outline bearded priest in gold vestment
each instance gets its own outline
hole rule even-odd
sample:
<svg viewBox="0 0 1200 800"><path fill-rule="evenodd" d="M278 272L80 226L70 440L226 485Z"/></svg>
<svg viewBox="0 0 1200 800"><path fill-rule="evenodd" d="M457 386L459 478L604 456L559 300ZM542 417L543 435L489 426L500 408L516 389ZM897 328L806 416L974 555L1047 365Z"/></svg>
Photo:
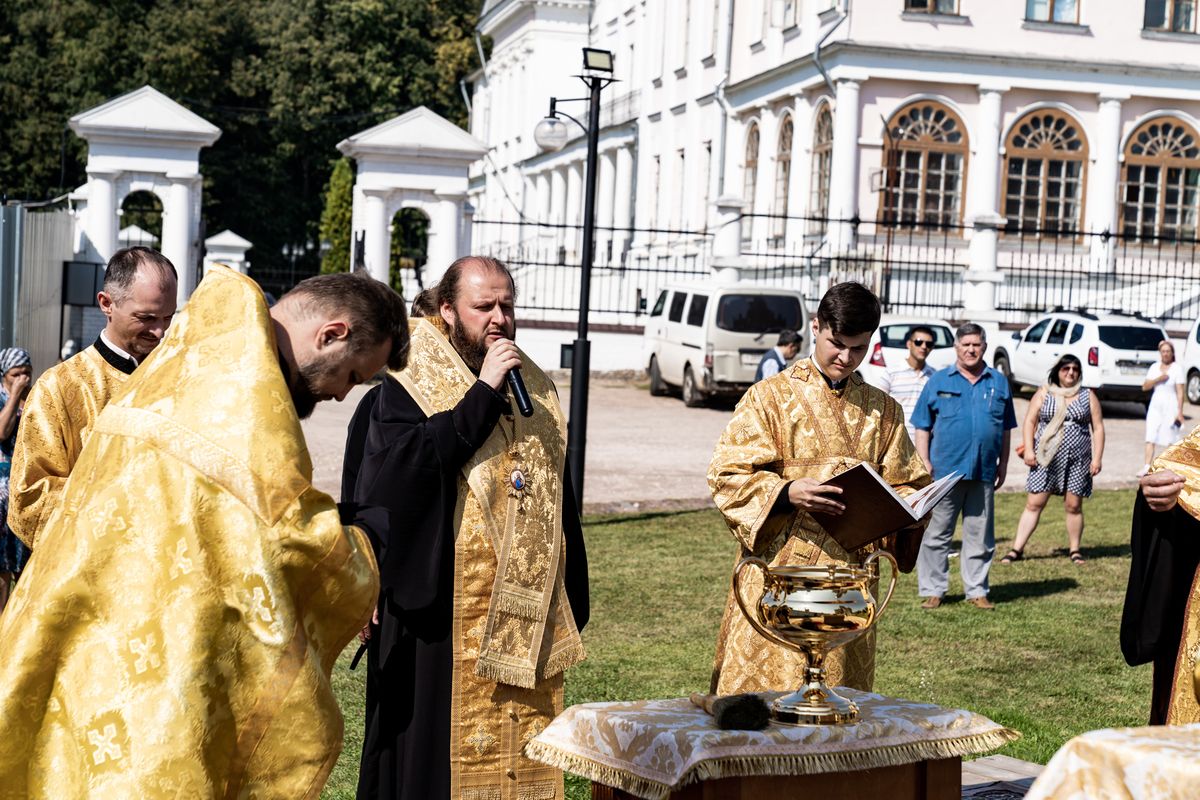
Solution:
<svg viewBox="0 0 1200 800"><path fill-rule="evenodd" d="M438 314L412 322L412 354L407 369L392 375L362 400L349 429L343 473L343 498L389 509L392 525L387 555L381 565L382 594L378 621L370 629L364 742L357 797L390 800L562 800L564 788L562 772L525 757L524 746L563 709L563 672L585 656L579 632L588 619L587 568L581 526L565 467L566 427L554 385L515 345L514 282L506 267L496 259L466 256L449 266L438 287ZM509 401L506 377L519 367L534 409L530 417L518 415Z"/></svg>
<svg viewBox="0 0 1200 800"><path fill-rule="evenodd" d="M853 498L841 498L840 489L819 485L835 475L866 460L902 497L930 483L930 478L907 433L901 405L882 391L865 383L856 372L880 318L880 303L873 293L856 282L833 285L823 297L812 325L813 355L750 387L716 446L708 474L709 489L740 547L738 559L755 554L772 566L858 563L879 546L893 551L905 572L913 569L925 522L849 554L811 517L810 510L839 514ZM768 642L750 627L730 592L718 641L711 690L720 694L773 690L793 690L804 682L805 657ZM829 684L871 691L874 677L875 641L873 629L847 646L834 650L826 662ZM752 570L743 589L747 598L756 597L762 586L762 575Z"/></svg>
<svg viewBox="0 0 1200 800"><path fill-rule="evenodd" d="M1196 428L1181 442L1169 448L1153 462L1152 471L1141 479L1133 516L1130 574L1119 636L1123 654L1130 665L1153 662L1153 682L1150 724L1177 724L1200 723L1200 537L1200 428Z"/></svg>
<svg viewBox="0 0 1200 800"><path fill-rule="evenodd" d="M304 281L269 310L256 283L228 268L211 269L168 334L98 417L0 623L0 795L6 798L317 798L342 745L342 719L328 680L335 658L370 616L379 583L372 543L361 528L345 525L333 500L312 488L310 460L299 423L321 399L342 398L353 385L386 365L402 367L408 342L402 299L389 288L362 275L326 275Z"/></svg>
<svg viewBox="0 0 1200 800"><path fill-rule="evenodd" d="M52 511L58 506L63 487L100 412L163 337L176 310L177 276L173 264L163 255L147 247L138 246L117 250L106 266L103 288L96 299L108 322L93 345L42 374L31 389L18 432L10 478L10 494L7 521L14 533L31 548Z"/></svg>

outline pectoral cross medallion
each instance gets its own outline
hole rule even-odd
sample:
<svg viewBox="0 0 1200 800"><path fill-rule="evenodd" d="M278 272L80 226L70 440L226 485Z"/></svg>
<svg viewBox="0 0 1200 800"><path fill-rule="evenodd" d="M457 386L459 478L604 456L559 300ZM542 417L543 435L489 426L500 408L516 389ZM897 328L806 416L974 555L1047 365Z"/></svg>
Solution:
<svg viewBox="0 0 1200 800"><path fill-rule="evenodd" d="M517 500L518 511L523 513L528 484L528 479L522 467L522 456L517 448L513 448L508 454L512 467L509 477L510 485L508 494Z"/></svg>

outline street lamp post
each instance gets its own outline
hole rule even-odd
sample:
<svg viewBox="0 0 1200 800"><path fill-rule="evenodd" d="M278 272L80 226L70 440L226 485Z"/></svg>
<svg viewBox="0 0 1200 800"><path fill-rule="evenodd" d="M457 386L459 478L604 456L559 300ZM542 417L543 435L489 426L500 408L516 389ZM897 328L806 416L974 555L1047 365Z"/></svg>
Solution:
<svg viewBox="0 0 1200 800"><path fill-rule="evenodd" d="M598 140L600 125L600 98L602 89L612 83L613 53L584 47L584 73L578 76L589 89L588 97L563 100L551 97L549 114L535 128L534 137L539 146L547 150L561 149L569 139L565 126L558 117L565 116L585 130L587 140L579 310L577 337L572 346L571 391L567 452L567 458L577 509L582 510L583 504L590 356L588 333L591 272L594 258L595 226L595 200L597 180ZM590 105L587 127L556 108L559 102L585 101Z"/></svg>

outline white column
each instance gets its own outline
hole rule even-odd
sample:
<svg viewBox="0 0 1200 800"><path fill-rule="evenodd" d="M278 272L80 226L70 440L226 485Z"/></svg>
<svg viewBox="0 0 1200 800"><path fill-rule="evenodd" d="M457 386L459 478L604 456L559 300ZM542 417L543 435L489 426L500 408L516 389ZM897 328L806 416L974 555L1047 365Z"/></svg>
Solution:
<svg viewBox="0 0 1200 800"><path fill-rule="evenodd" d="M1089 193L1087 200L1088 230L1099 234L1106 231L1115 235L1119 229L1118 198L1120 174L1122 103L1127 97L1101 95L1100 99L1097 134L1092 152L1093 161L1088 179ZM1091 256L1095 268L1110 272L1115 266L1115 239L1098 236L1091 236Z"/></svg>
<svg viewBox="0 0 1200 800"><path fill-rule="evenodd" d="M739 221L745 209L746 205L742 198L733 194L726 194L715 201L714 205L716 218L712 248L712 268L721 282L735 282L739 276L739 268L742 264L741 249L742 237Z"/></svg>
<svg viewBox="0 0 1200 800"><path fill-rule="evenodd" d="M615 227L633 228L632 212L633 206L633 171L634 163L632 145L617 148L616 155L616 170L614 188L614 204L613 223ZM632 234L627 231L614 232L614 257L619 261L621 253L627 248Z"/></svg>
<svg viewBox="0 0 1200 800"><path fill-rule="evenodd" d="M465 254L473 252L473 231L474 217L476 210L469 198L461 204L460 213L460 229L458 243L459 251Z"/></svg>
<svg viewBox="0 0 1200 800"><path fill-rule="evenodd" d="M460 256L459 250L458 235L460 224L462 195L437 193L438 200L436 210L432 215L427 248L428 259L425 270L426 281L431 284L440 279L451 263Z"/></svg>
<svg viewBox="0 0 1200 800"><path fill-rule="evenodd" d="M598 166L596 208L596 265L607 265L613 262L609 254L608 244L612 238L612 232L604 229L613 227L615 180L615 154L611 151L598 154Z"/></svg>
<svg viewBox="0 0 1200 800"><path fill-rule="evenodd" d="M774 214L774 195L776 160L778 127L778 121L774 113L768 108L763 108L759 116L759 144L755 193L752 214ZM773 220L758 218L751 220L751 249L757 249L764 246L766 237L770 236Z"/></svg>
<svg viewBox="0 0 1200 800"><path fill-rule="evenodd" d="M566 201L564 224L571 226L580 226L582 217L582 166L579 162L567 166ZM576 228L566 230L562 240L567 247L569 260L573 260L573 254L578 252L581 245L581 232Z"/></svg>
<svg viewBox="0 0 1200 800"><path fill-rule="evenodd" d="M366 267L371 276L385 283L389 283L390 221L387 214L387 190L364 189L364 224L365 240L364 255Z"/></svg>
<svg viewBox="0 0 1200 800"><path fill-rule="evenodd" d="M99 260L106 263L116 251L119 221L117 216L115 183L121 172L116 170L89 169L88 198L86 211L87 215L85 230Z"/></svg>
<svg viewBox="0 0 1200 800"><path fill-rule="evenodd" d="M810 160L803 157L806 152L811 152L811 145L813 121L812 108L802 93L795 98L792 106L793 142L791 153L791 171L788 190L789 194L788 215L795 217L805 215L808 211L808 197L805 190L808 185L811 168ZM794 219L787 221L786 232L787 241L793 243L799 242L806 231L806 225L803 220Z"/></svg>
<svg viewBox="0 0 1200 800"><path fill-rule="evenodd" d="M836 84L836 98L834 112L830 184L829 213L833 219L847 220L856 216L858 203L858 140L860 128L860 80L839 79ZM828 230L828 237L834 252L843 252L853 247L854 229L848 222L830 223Z"/></svg>
<svg viewBox="0 0 1200 800"><path fill-rule="evenodd" d="M565 224L566 192L566 177L563 169L553 169L550 174L550 186L551 200L549 217L548 221L554 224Z"/></svg>
<svg viewBox="0 0 1200 800"><path fill-rule="evenodd" d="M175 266L178 276L177 302L179 307L183 306L195 288L196 270L191 257L192 185L200 177L195 174L172 174L167 175L170 185L162 219L162 253Z"/></svg>
<svg viewBox="0 0 1200 800"><path fill-rule="evenodd" d="M537 200L535 214L535 221L540 222L548 222L551 220L552 194L549 175L545 172L541 172L536 177L536 192Z"/></svg>
<svg viewBox="0 0 1200 800"><path fill-rule="evenodd" d="M1001 88L981 86L979 90L980 99L975 138L976 150L970 176L976 185L967 222L974 227L969 245L969 268L964 274L964 316L974 321L998 321L995 305L996 286L1005 278L997 267L997 239L1006 221L997 209L1000 159L1002 98L1005 90Z"/></svg>

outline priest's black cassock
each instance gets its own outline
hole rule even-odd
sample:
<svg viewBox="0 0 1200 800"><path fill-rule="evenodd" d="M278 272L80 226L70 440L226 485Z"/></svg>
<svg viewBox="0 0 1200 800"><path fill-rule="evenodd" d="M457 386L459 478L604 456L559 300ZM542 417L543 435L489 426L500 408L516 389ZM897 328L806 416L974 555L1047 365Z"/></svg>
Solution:
<svg viewBox="0 0 1200 800"><path fill-rule="evenodd" d="M381 571L379 626L373 626L367 657L366 725L357 798L436 800L449 797L449 751L453 645L452 638L455 541L454 514L462 467L489 436L502 415L512 413L508 400L481 381L474 384L455 408L427 417L406 390L389 376L362 399L351 421L345 452L342 482L342 499L366 506L382 506L388 510L390 533ZM566 550L565 587L576 624L581 631L589 617L587 565L582 532L569 475L564 474L563 524Z"/></svg>
<svg viewBox="0 0 1200 800"><path fill-rule="evenodd" d="M1131 567L1120 631L1121 652L1131 667L1153 661L1153 689L1149 724L1165 724L1188 601L1200 560L1200 522L1178 505L1167 512L1153 512L1139 490L1135 503L1131 535Z"/></svg>

